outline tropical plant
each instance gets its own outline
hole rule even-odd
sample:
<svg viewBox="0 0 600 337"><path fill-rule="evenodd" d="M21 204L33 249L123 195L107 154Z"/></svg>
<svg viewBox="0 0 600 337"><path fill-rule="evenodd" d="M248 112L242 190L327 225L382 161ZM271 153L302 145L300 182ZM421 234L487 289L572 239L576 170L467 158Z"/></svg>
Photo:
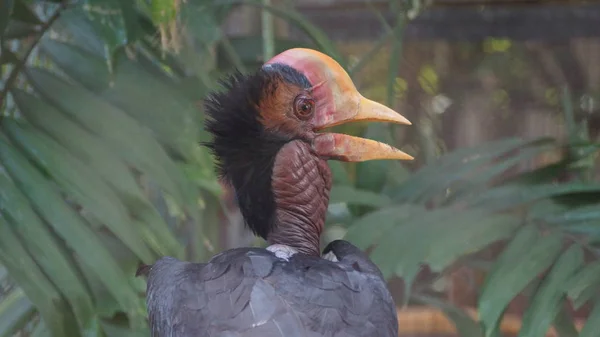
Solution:
<svg viewBox="0 0 600 337"><path fill-rule="evenodd" d="M11 336L18 330L34 336L148 336L144 305L144 281L133 276L139 262L151 263L159 256L168 255L200 261L221 250L219 227L223 196L208 153L200 144L207 136L202 130L202 107L198 104L223 74L235 68L250 71L261 57L298 45L308 45L336 57L353 77L390 41L389 75L385 87L387 103L392 105L407 13L394 8L399 14L394 27L387 26L387 33L359 60L350 65L324 33L288 7L273 7L263 2L246 2L287 20L307 33L310 43L275 39L271 31L261 37L230 39L218 28L234 2L212 3L198 0L137 2L89 0L82 4L16 0L3 2L0 17L3 74L2 109L0 131L0 336ZM397 162L371 162L349 165L331 162L335 180L327 226L329 238L343 237L368 250L387 278L402 277L406 283L405 302L439 306L453 319L462 336L497 336L498 324L509 302L523 292L531 298L520 336L542 336L552 324L565 336L576 335L573 323L561 309L566 300L577 306L596 299L600 270L597 259L600 185L585 179L587 160L599 147L580 135L567 90L562 105L572 136L567 144L551 139L526 140L507 139L451 152L412 173ZM479 323L427 287L415 287L412 282L425 264L441 279L459 265L480 269L487 275L479 296ZM394 137L389 126L360 124L345 129L394 144ZM600 319L600 306L596 306L580 336L592 336ZM506 244L499 254L484 259L480 253L494 243ZM559 159L527 169L522 168L549 153Z"/></svg>

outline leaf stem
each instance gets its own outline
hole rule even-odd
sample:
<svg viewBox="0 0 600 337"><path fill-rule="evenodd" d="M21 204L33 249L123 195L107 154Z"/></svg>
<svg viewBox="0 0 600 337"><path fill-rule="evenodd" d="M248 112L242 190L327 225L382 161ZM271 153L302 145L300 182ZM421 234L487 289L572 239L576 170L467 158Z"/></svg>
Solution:
<svg viewBox="0 0 600 337"><path fill-rule="evenodd" d="M37 36L35 37L30 46L26 51L23 57L20 61L16 63L5 83L4 87L0 93L0 107L2 107L9 90L10 90L15 83L19 75L24 68L27 63L29 57L42 38L48 30L53 24L60 16L63 10L67 7L67 3L61 3L59 7L48 20L42 25L40 30ZM0 115L0 123L2 120L3 115Z"/></svg>
<svg viewBox="0 0 600 337"><path fill-rule="evenodd" d="M267 10L263 8L261 11L262 31L263 47L263 58L265 62L274 56L274 40L273 19L271 14ZM270 6L272 1L268 0L262 0L262 4L265 6Z"/></svg>

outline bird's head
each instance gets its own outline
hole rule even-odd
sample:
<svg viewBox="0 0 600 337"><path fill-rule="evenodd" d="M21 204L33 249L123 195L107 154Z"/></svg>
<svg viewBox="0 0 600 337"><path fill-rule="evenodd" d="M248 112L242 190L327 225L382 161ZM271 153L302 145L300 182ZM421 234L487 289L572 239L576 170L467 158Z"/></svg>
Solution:
<svg viewBox="0 0 600 337"><path fill-rule="evenodd" d="M353 121L375 121L411 124L406 118L389 108L362 96L357 90L350 77L340 65L327 55L308 49L290 49L272 58L255 73L250 75L235 74L224 82L225 91L210 94L206 103L207 119L206 128L213 136L213 141L208 144L216 157L220 175L233 186L241 210L247 224L255 233L271 242L289 245L305 253L314 254L324 222L331 182L331 174L326 163L329 159L354 162L378 159L393 159L410 160L411 156L389 145L366 139L342 134L321 132L327 128ZM303 244L294 244L305 240Z"/></svg>

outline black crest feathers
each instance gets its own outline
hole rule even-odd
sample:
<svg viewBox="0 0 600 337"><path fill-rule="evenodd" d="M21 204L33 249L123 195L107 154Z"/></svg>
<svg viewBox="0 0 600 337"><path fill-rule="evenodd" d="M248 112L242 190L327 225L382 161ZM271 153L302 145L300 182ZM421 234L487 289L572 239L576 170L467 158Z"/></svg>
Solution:
<svg viewBox="0 0 600 337"><path fill-rule="evenodd" d="M308 80L294 69L284 65L274 64L251 75L244 75L238 72L231 75L222 82L224 90L210 94L205 101L206 120L205 129L213 135L213 140L205 144L215 155L218 174L234 188L238 204L248 226L256 234L266 239L267 235L274 225L275 207L274 197L271 188L271 180L273 165L277 153L285 143L292 140L266 130L260 121L259 102L268 95L274 93L275 86L283 80L306 87L310 87Z"/></svg>

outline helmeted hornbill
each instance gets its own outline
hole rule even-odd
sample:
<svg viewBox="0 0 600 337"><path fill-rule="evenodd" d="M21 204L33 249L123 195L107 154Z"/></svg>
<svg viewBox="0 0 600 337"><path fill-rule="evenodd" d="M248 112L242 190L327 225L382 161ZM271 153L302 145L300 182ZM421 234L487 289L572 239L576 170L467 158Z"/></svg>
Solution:
<svg viewBox="0 0 600 337"><path fill-rule="evenodd" d="M144 270L147 275L147 305L153 337L199 337L203 336L244 337L344 336L395 337L399 333L395 305L380 271L363 252L348 242L340 240L331 242L320 255L320 235L324 225L332 177L326 160L359 161L378 159L413 159L408 155L388 145L365 139L334 133L318 133L321 129L352 121L385 121L410 125L408 120L394 111L359 94L349 76L337 62L322 53L308 49L290 49L274 57L252 75L235 74L225 81L225 91L211 94L206 102L206 129L215 137L208 145L214 153L220 174L233 188L244 219L250 229L269 243L269 248L237 248L222 252L206 263L183 262L166 256Z"/></svg>

